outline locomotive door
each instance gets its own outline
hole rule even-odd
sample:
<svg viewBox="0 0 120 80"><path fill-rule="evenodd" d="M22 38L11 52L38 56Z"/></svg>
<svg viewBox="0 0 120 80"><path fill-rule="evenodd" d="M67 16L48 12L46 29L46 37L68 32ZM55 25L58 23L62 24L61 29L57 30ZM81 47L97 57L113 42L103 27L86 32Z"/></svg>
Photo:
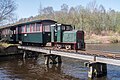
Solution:
<svg viewBox="0 0 120 80"><path fill-rule="evenodd" d="M51 26L51 42L56 42L57 40L57 28L54 24L54 26Z"/></svg>
<svg viewBox="0 0 120 80"><path fill-rule="evenodd" d="M22 40L22 36L21 31L22 33L21 26L18 26L18 41L21 41Z"/></svg>
<svg viewBox="0 0 120 80"><path fill-rule="evenodd" d="M12 27L10 28L11 32L10 37L10 41L16 42L16 28L14 27L15 28Z"/></svg>

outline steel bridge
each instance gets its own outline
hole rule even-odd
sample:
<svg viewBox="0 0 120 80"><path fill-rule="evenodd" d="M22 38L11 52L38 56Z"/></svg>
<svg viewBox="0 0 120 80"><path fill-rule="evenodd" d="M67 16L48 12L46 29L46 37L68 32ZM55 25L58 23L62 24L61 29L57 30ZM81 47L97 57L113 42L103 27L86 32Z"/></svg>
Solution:
<svg viewBox="0 0 120 80"><path fill-rule="evenodd" d="M41 53L45 53L45 59L46 57L45 64L47 64L47 66L50 62L51 59L52 63L58 63L58 64L62 62L61 57L62 56L73 58L79 59L81 60L85 60L90 61L84 64L88 67L89 67L90 70L88 71L88 75L91 79L92 78L96 76L106 76L107 74L107 64L110 64L120 66L120 54L118 53L102 52L103 51L91 50L82 51L78 50L80 51L69 50L71 51L67 50L63 50L65 49L60 50L51 48L43 48L39 47L25 46L18 46L18 50L19 49L26 51L32 51ZM59 61L56 61L56 59L57 57L58 58L57 60Z"/></svg>

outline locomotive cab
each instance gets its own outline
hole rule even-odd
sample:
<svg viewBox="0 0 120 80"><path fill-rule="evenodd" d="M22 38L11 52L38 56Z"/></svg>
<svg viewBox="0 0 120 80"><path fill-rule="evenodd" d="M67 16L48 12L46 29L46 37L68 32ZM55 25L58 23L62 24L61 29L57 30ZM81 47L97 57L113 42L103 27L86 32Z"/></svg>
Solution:
<svg viewBox="0 0 120 80"><path fill-rule="evenodd" d="M65 31L69 31L73 30L72 26L71 25L61 24L53 24L55 25L51 25L51 42L62 42L63 38L63 32Z"/></svg>
<svg viewBox="0 0 120 80"><path fill-rule="evenodd" d="M56 25L51 25L51 40L52 46L54 46L60 49L62 48L71 49L76 49L74 50L78 49L83 50L85 49L84 36L84 31L74 30L72 26L71 25L61 24L54 24Z"/></svg>

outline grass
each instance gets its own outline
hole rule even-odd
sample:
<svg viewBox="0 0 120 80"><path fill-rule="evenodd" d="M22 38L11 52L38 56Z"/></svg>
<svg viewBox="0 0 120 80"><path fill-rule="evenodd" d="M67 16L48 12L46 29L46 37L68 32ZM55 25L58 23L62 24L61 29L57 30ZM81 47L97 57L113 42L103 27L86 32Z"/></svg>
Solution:
<svg viewBox="0 0 120 80"><path fill-rule="evenodd" d="M87 36L89 35L85 36L85 42L87 43L91 43L95 44L99 43L97 44L104 43L120 43L120 35L108 35L106 36L98 35L92 34L94 35L91 35Z"/></svg>
<svg viewBox="0 0 120 80"><path fill-rule="evenodd" d="M120 36L113 36L110 38L110 42L113 43L120 43Z"/></svg>

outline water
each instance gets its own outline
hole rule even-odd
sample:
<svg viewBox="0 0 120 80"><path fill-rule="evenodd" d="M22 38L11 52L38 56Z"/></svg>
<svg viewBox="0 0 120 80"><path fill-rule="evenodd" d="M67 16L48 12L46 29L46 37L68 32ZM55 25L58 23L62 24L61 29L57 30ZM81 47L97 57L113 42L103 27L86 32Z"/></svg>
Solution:
<svg viewBox="0 0 120 80"><path fill-rule="evenodd" d="M83 63L80 62L82 61L71 59L63 57L64 61L62 65L50 65L49 67L44 64L44 59L43 55L39 55L39 58L37 60L33 59L34 58L24 60L20 59L15 59L17 60L13 59L8 61L1 61L0 64L0 79L3 80L14 80L12 79L17 80L78 80L80 79L85 80L88 78L83 76L87 76L87 69L83 67ZM78 63L79 64L73 63L71 62L73 61Z"/></svg>
<svg viewBox="0 0 120 80"><path fill-rule="evenodd" d="M75 59L70 58L62 57L62 61L63 61L62 65L52 65L46 66L44 63L44 57L41 53L37 59L31 58L29 58L25 60L21 58L16 57L8 59L3 58L5 59L0 60L0 80L88 80L88 72L87 74L88 68L86 67L84 67L84 62L86 61ZM107 65L108 71L108 75L105 77L99 78L94 79L96 80L120 80L120 67L118 66L111 65ZM88 46L87 44L87 49L103 50L104 51L120 52L120 44L98 44L94 45L89 44Z"/></svg>

